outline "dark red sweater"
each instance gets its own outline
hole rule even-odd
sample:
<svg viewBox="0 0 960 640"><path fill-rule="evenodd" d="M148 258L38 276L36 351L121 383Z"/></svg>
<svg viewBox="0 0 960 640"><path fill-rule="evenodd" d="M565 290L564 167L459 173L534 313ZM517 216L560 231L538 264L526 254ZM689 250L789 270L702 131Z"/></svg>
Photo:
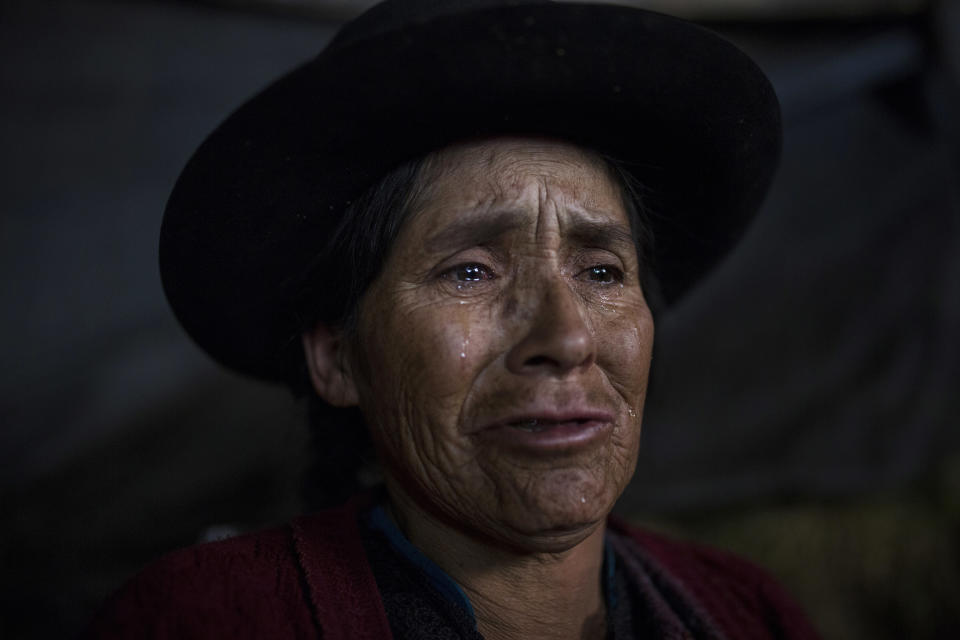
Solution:
<svg viewBox="0 0 960 640"><path fill-rule="evenodd" d="M176 551L155 562L129 582L107 602L87 632L88 638L318 638L352 640L391 638L390 624L362 543L355 504L297 519L289 526ZM618 552L632 557L650 584L668 599L680 600L692 611L708 622L710 629L702 635L736 640L773 639L797 640L817 637L800 611L771 578L754 566L731 555L636 529L612 518L610 528L620 541ZM692 634L700 636L695 625Z"/></svg>

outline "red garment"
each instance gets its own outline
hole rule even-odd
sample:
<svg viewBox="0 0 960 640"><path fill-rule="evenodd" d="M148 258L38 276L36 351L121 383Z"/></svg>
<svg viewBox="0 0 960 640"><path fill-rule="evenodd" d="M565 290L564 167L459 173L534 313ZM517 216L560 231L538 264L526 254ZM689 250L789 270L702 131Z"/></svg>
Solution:
<svg viewBox="0 0 960 640"><path fill-rule="evenodd" d="M344 507L297 519L290 526L183 549L170 554L149 566L109 599L88 630L87 638L179 638L321 638L339 640L390 639L390 627L360 537L356 505L351 503ZM771 578L757 568L733 556L632 528L613 518L609 528L633 539L680 587L685 589L731 640L804 639L817 637L799 610Z"/></svg>

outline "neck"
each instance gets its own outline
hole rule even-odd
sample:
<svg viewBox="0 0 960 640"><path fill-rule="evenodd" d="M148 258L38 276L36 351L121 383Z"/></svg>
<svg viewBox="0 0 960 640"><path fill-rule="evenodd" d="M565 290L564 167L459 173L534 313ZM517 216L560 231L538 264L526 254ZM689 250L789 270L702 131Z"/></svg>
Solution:
<svg viewBox="0 0 960 640"><path fill-rule="evenodd" d="M410 541L457 582L467 595L475 611L479 631L488 640L502 640L519 638L592 640L605 637L606 625L602 583L604 525L600 526L572 548L556 553L548 553L510 549L470 536L430 515L406 496L391 494L391 507L393 516Z"/></svg>

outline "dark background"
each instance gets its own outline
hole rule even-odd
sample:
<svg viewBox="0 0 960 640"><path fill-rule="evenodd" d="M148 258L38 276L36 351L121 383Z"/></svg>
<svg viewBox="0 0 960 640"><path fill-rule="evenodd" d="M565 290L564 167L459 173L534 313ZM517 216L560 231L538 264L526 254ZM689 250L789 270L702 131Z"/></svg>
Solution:
<svg viewBox="0 0 960 640"><path fill-rule="evenodd" d="M712 23L754 55L779 90L785 118L785 149L781 171L762 214L734 254L679 306L659 318L654 374L637 477L618 508L631 519L738 551L773 570L801 600L828 638L953 638L960 634L960 260L960 3L909 3L907 10L879 2L872 9L843 15L797 11L751 17L749 10ZM222 534L284 521L302 508L297 492L308 449L302 409L285 393L219 370L187 340L165 305L156 266L156 243L164 201L192 149L230 110L279 73L315 54L352 8L343 1L332 11L209 3L0 1L0 354L0 545L0 637L63 637L79 630L106 595L152 558L172 548Z"/></svg>

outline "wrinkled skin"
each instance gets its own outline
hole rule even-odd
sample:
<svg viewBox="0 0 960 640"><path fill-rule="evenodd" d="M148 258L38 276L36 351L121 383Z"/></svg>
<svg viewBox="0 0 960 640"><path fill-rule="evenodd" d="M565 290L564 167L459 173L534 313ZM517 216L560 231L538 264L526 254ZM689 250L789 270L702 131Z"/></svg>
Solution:
<svg viewBox="0 0 960 640"><path fill-rule="evenodd" d="M653 322L641 288L638 260L619 189L598 159L568 144L541 140L498 139L453 147L433 155L422 177L425 186L402 228L383 269L362 300L356 344L350 348L349 374L386 472L388 489L401 519L416 518L418 509L474 537L514 550L553 553L569 549L598 530L634 472L653 337ZM501 425L505 417L542 406L593 408L610 414L602 434L587 443L543 451L510 445L512 428ZM583 228L604 232L584 235Z"/></svg>

